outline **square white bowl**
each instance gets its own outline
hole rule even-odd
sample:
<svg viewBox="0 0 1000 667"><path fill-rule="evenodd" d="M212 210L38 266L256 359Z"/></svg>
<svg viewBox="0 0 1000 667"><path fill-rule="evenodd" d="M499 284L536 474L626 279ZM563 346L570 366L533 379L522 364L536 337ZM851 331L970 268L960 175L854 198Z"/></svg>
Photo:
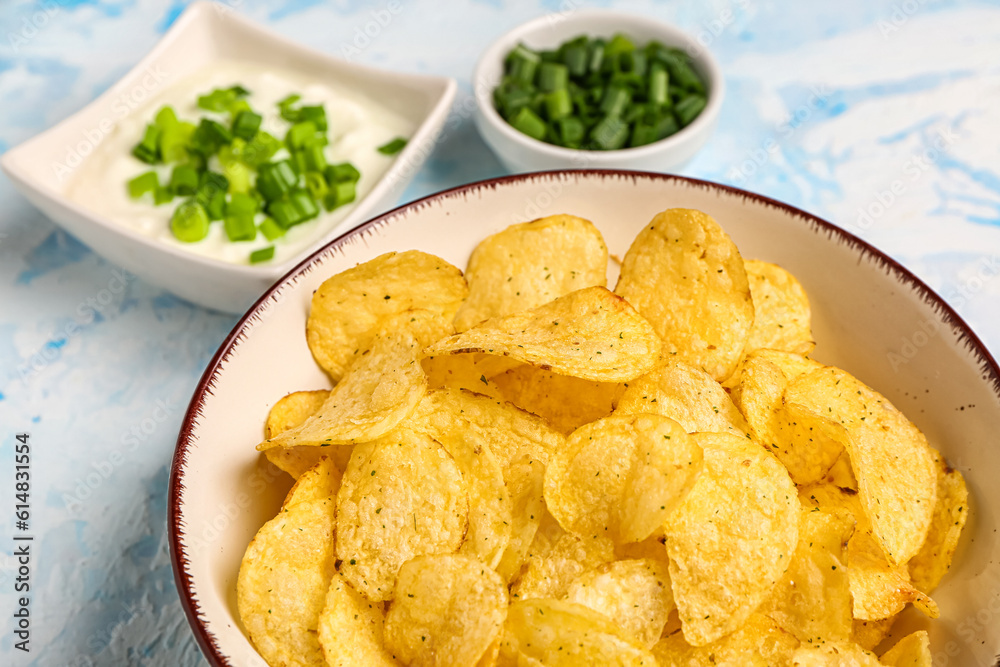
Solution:
<svg viewBox="0 0 1000 667"><path fill-rule="evenodd" d="M24 195L46 215L105 258L140 277L196 304L231 313L243 313L269 286L320 247L394 203L430 153L446 119L456 91L453 78L394 73L347 62L297 44L251 22L222 4L196 1L179 18L150 53L113 86L86 107L54 127L8 151L0 160L0 166ZM66 190L70 180L61 166L84 170L95 149L122 119L122 101L164 79L176 82L203 68L225 61L239 61L293 70L316 79L350 87L412 122L416 129L403 150L372 190L358 201L348 215L297 254L279 263L240 265L197 255L165 244L85 208L67 197Z"/></svg>

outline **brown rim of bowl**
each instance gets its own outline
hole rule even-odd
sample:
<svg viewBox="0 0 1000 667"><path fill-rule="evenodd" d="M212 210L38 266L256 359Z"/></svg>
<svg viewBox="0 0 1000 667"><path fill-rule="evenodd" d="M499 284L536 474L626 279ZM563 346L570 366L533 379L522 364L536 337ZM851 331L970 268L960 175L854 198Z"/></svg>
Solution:
<svg viewBox="0 0 1000 667"><path fill-rule="evenodd" d="M168 491L168 525L171 562L175 581L185 614L206 659L215 667L235 667L221 654L214 637L203 624L187 570L188 558L180 542L183 531L180 508L181 473L185 463L195 418L201 411L205 395L214 383L220 364L229 357L246 324L258 315L258 310L284 285L301 274L322 255L351 237L358 235L405 211L418 210L433 200L456 197L481 188L491 188L518 181L565 176L598 176L667 181L681 181L700 188L721 190L786 212L832 237L836 237L865 256L872 258L885 270L907 283L923 298L924 302L936 309L942 318L978 359L983 379L992 382L994 392L1000 399L1000 367L979 338L954 310L920 279L889 256L852 234L824 220L797 208L765 196L709 181L662 173L608 169L564 169L503 176L458 186L435 193L402 205L369 220L335 239L316 251L286 274L264 293L238 322L217 351L201 377L184 417L172 461Z"/></svg>

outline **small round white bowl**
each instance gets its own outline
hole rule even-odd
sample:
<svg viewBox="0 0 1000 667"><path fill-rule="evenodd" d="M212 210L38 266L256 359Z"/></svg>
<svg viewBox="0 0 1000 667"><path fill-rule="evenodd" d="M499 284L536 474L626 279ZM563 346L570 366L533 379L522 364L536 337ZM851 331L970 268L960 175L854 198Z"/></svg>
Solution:
<svg viewBox="0 0 1000 667"><path fill-rule="evenodd" d="M658 212L668 207L696 208L714 216L736 242L743 256L779 263L799 278L810 297L816 360L844 368L877 389L910 417L969 483L970 518L950 572L933 595L942 617L932 622L910 608L893 628L894 639L916 628L929 628L934 654L946 653L952 665L993 665L1000 650L1000 485L994 481L1000 471L1000 368L973 332L941 298L899 264L854 236L811 215L762 196L703 181L652 173L582 170L511 176L469 184L415 201L372 220L324 247L279 281L237 324L204 373L184 418L173 459L168 501L171 558L181 601L197 639L210 665L228 667L264 664L242 631L236 608L236 581L242 556L260 526L275 515L292 480L256 452L268 411L280 397L295 390L329 388L329 380L311 357L304 334L312 293L327 277L386 252L420 249L464 268L479 241L513 223L558 213L570 213L590 219L601 231L612 256L623 257L636 233ZM618 272L612 261L607 284L614 286Z"/></svg>
<svg viewBox="0 0 1000 667"><path fill-rule="evenodd" d="M507 169L513 173L565 168L608 168L674 172L688 162L706 142L714 130L724 97L724 82L721 70L713 56L691 36L676 27L649 18L616 11L592 9L549 14L530 21L503 35L484 52L476 68L473 81L477 108L475 123L483 138ZM621 32L641 44L655 39L668 46L682 49L691 56L694 70L707 83L708 99L706 107L694 121L675 134L660 141L640 147L606 151L591 151L564 148L533 139L510 126L497 111L493 102L493 92L503 78L503 62L507 53L521 42L532 49L549 49L580 35L608 38Z"/></svg>

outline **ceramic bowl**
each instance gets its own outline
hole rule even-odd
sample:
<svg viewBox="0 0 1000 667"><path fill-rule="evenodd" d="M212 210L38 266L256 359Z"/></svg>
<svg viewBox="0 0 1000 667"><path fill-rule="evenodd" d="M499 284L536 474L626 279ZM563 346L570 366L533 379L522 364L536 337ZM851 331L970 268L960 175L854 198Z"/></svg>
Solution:
<svg viewBox="0 0 1000 667"><path fill-rule="evenodd" d="M194 303L226 312L243 313L269 286L315 250L375 214L392 206L430 153L450 109L457 85L451 78L393 73L347 62L294 43L247 20L223 3L197 2L187 8L154 49L125 76L92 103L63 122L2 155L0 164L19 190L46 215L111 262ZM348 86L408 119L416 129L406 146L383 177L340 223L318 236L308 248L278 264L236 265L171 247L84 208L65 196L74 170L87 168L88 158L129 113L140 92L171 83L220 61L241 61L293 70L316 79Z"/></svg>
<svg viewBox="0 0 1000 667"><path fill-rule="evenodd" d="M513 173L566 168L607 168L664 171L676 171L691 159L714 131L724 96L724 82L721 70L711 53L685 32L673 26L645 17L609 10L574 10L546 15L521 25L500 37L482 55L475 70L473 83L477 107L475 121L480 134L507 169ZM580 35L608 38L621 32L640 44L655 40L684 50L691 56L694 69L707 84L709 94L707 106L691 124L666 139L641 147L607 151L589 151L564 148L533 139L510 126L499 114L493 103L493 92L502 79L504 57L520 42L533 49L549 49Z"/></svg>
<svg viewBox="0 0 1000 667"><path fill-rule="evenodd" d="M176 582L191 625L209 661L215 665L247 665L259 658L243 633L236 613L235 587L241 557L258 528L275 514L291 481L255 451L269 407L288 392L329 387L329 381L310 356L303 333L312 293L327 277L386 252L420 248L463 268L474 246L486 236L514 223L563 212L585 217L600 227L612 256L622 257L639 229L666 207L691 207L710 213L731 235L746 258L760 258L785 266L799 278L811 297L817 360L843 367L883 393L910 416L968 481L972 500L970 518L952 570L935 594L943 618L931 623L915 615L897 623L897 632L924 623L930 628L935 653L948 651L957 665L992 665L1000 647L1000 519L999 449L994 445L1000 429L1000 370L987 350L955 312L923 283L884 254L827 222L775 201L721 185L661 174L593 170L527 174L470 184L413 202L372 220L316 253L270 289L236 326L205 371L184 419L173 461L169 493L169 532Z"/></svg>

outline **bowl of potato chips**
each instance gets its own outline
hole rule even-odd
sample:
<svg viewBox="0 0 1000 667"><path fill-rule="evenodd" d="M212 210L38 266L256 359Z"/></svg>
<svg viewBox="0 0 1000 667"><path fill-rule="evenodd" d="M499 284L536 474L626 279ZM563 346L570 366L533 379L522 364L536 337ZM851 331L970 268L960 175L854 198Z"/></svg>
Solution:
<svg viewBox="0 0 1000 667"><path fill-rule="evenodd" d="M996 532L1000 487L987 481L1000 464L992 439L1000 429L1000 369L982 344L948 305L897 263L839 228L781 203L720 185L660 173L579 170L526 174L466 185L402 206L339 238L280 280L242 319L211 362L184 417L170 481L171 554L180 597L200 645L212 665L993 665L1000 648L1000 567Z"/></svg>

